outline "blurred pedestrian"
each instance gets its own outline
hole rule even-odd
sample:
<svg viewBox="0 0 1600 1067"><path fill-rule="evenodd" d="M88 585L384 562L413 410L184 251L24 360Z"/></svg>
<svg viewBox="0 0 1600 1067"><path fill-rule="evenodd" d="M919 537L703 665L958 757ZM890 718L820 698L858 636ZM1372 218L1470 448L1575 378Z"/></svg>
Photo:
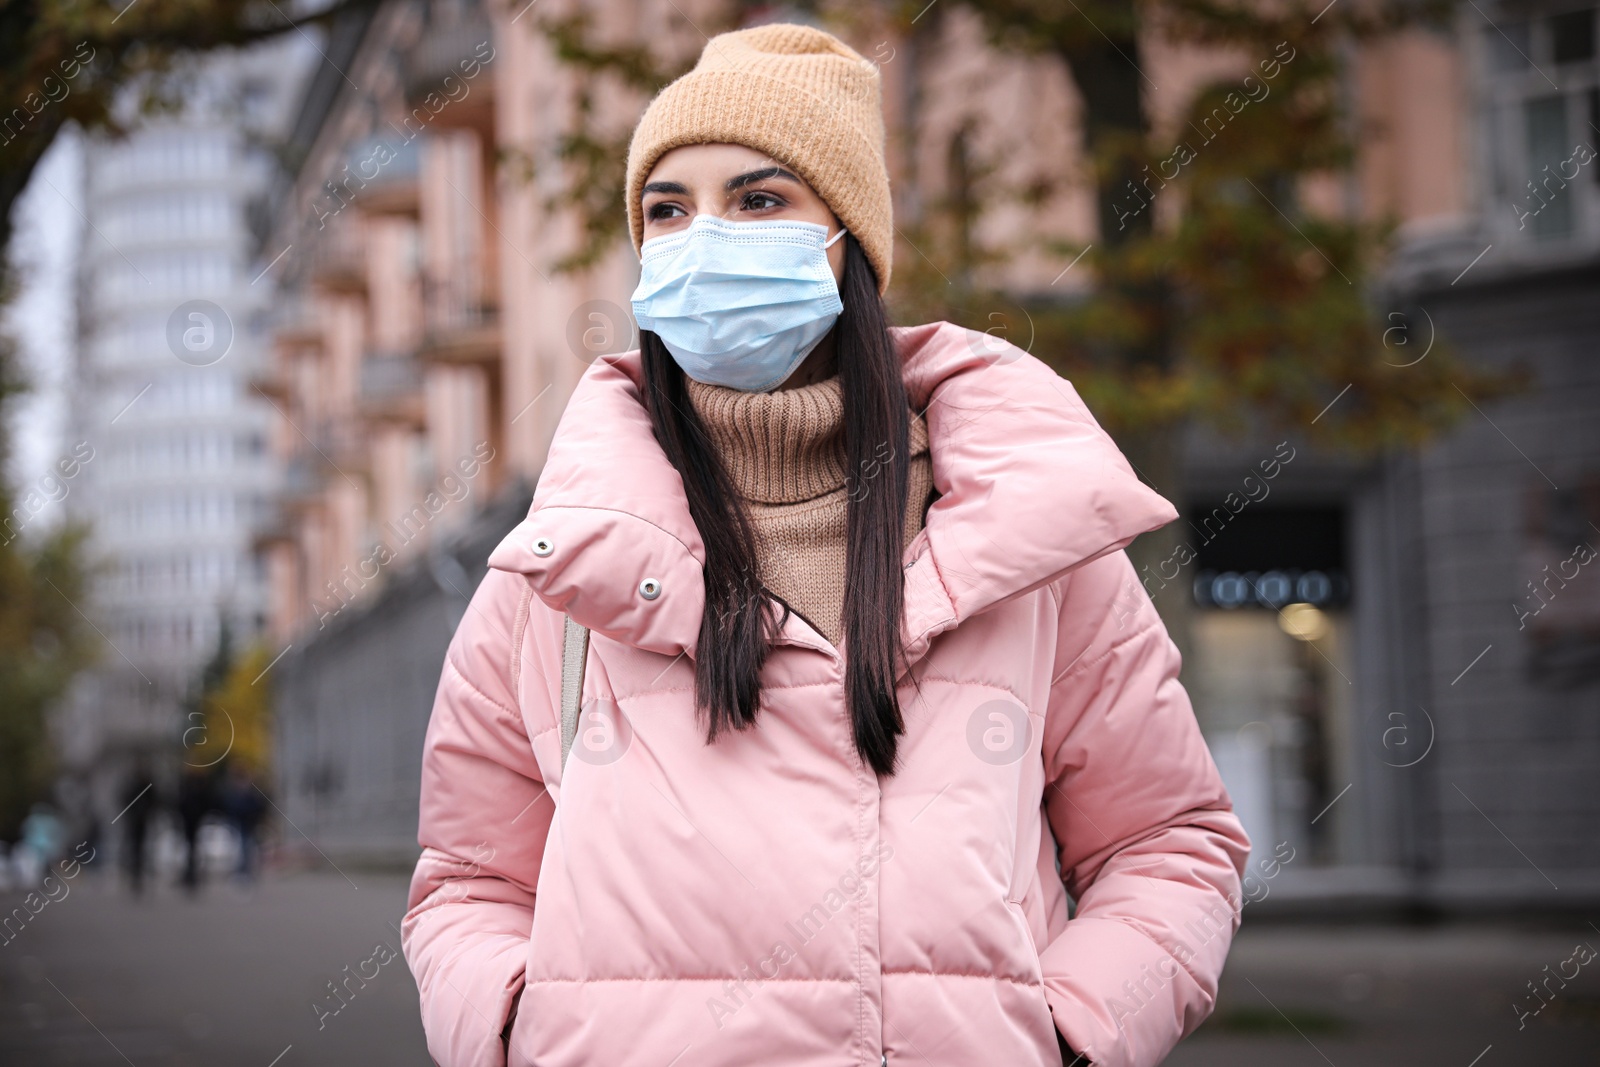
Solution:
<svg viewBox="0 0 1600 1067"><path fill-rule="evenodd" d="M257 833L267 805L267 798L257 784L250 768L245 763L230 761L220 792L221 806L239 837L239 856L235 874L241 883L248 884L255 878L259 848Z"/></svg>
<svg viewBox="0 0 1600 1067"><path fill-rule="evenodd" d="M98 855L102 842L103 829L98 814L91 810L87 815L86 819L83 839L87 855L91 857ZM96 874L92 876L98 881L99 876ZM99 871L98 865L93 869Z"/></svg>
<svg viewBox="0 0 1600 1067"><path fill-rule="evenodd" d="M152 771L146 759L139 757L135 761L119 795L120 812L111 822L121 823L122 839L122 864L127 875L129 888L134 896L142 895L147 856L146 847L152 818L157 808L158 800Z"/></svg>
<svg viewBox="0 0 1600 1067"><path fill-rule="evenodd" d="M61 852L62 822L52 806L44 801L34 802L21 825L20 854L15 861L19 881L23 886L37 886Z"/></svg>
<svg viewBox="0 0 1600 1067"><path fill-rule="evenodd" d="M199 831L205 816L217 808L215 783L212 771L208 768L185 765L178 787L177 808L185 849L182 885L191 895L198 891L200 881Z"/></svg>

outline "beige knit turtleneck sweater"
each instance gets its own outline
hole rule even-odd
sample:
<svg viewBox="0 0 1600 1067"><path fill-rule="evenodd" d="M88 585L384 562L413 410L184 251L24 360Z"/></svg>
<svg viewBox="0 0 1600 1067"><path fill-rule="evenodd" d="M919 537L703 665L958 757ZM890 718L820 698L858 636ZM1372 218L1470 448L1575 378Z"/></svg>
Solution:
<svg viewBox="0 0 1600 1067"><path fill-rule="evenodd" d="M691 401L747 507L755 530L762 583L837 646L842 638L842 607L845 591L847 510L851 493L872 492L878 473L869 469L850 479L843 433L842 385L838 375L792 389L751 393L684 378ZM906 544L921 530L933 485L927 431L924 419L914 411L910 413L910 473L904 525Z"/></svg>

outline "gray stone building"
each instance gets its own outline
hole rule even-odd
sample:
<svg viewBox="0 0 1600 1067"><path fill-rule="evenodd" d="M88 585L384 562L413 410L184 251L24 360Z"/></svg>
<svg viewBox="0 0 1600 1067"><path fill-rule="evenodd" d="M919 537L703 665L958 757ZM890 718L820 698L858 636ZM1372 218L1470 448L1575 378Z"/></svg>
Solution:
<svg viewBox="0 0 1600 1067"><path fill-rule="evenodd" d="M1204 726L1254 837L1305 846L1269 887L1272 908L1321 909L1336 901L1402 908L1578 909L1600 898L1600 628L1600 435L1600 186L1593 147L1600 136L1600 50L1595 9L1495 8L1463 14L1455 32L1465 72L1463 158L1438 162L1458 166L1469 209L1452 226L1405 234L1373 304L1401 334L1372 355L1402 373L1447 346L1474 367L1524 373L1525 387L1498 400L1467 406L1454 430L1415 452L1363 464L1302 450L1259 504L1252 502L1201 551L1195 575L1196 650L1187 678ZM1201 523L1275 445L1265 436L1248 443L1194 442L1188 518ZM1293 622L1259 604L1267 574L1337 572L1315 641L1296 641Z"/></svg>
<svg viewBox="0 0 1600 1067"><path fill-rule="evenodd" d="M373 598L342 611L308 642L296 644L274 668L279 804L293 825L284 836L288 846L306 849L309 842L346 862L409 867L417 856L416 831L422 744L449 642L487 568L488 553L526 514L532 498L531 487L517 485L477 513L466 531L431 543L425 554L397 571Z"/></svg>

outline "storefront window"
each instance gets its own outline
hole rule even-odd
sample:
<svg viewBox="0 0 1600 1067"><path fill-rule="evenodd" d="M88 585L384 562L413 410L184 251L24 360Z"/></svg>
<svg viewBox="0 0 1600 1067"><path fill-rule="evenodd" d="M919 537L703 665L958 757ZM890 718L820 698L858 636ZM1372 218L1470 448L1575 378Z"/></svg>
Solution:
<svg viewBox="0 0 1600 1067"><path fill-rule="evenodd" d="M1345 558L1342 510L1327 508L1245 510L1196 546L1192 659L1185 675L1200 721L1236 807L1257 849L1270 853L1274 841L1292 841L1313 865L1340 863L1334 830L1355 806L1336 804L1346 783L1353 717L1348 608L1351 592ZM1195 530L1210 529L1201 520L1215 511L1199 511L1189 517Z"/></svg>

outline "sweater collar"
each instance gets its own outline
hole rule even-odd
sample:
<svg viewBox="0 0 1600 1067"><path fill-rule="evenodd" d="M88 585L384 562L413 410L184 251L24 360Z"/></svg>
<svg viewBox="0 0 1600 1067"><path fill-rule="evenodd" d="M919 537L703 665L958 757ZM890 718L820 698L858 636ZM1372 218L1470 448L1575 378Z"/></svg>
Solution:
<svg viewBox="0 0 1600 1067"><path fill-rule="evenodd" d="M944 321L890 330L911 402L925 416L937 500L928 511L925 528L905 548L905 606L901 621L905 674L926 652L934 637L985 610L1048 584L1084 563L1127 546L1137 536L1176 519L1175 507L1142 483L1068 383L1042 362L1008 343L997 359L994 338ZM608 638L665 655L694 654L704 607L702 568L706 548L689 512L681 478L656 441L641 396L640 353L634 350L591 364L578 384L558 424L528 515L490 555L489 566L525 574L544 603ZM836 651L808 624L791 615L777 641Z"/></svg>
<svg viewBox="0 0 1600 1067"><path fill-rule="evenodd" d="M844 436L842 381L837 374L823 380L790 389L753 393L684 378L688 396L740 495L759 504L788 504L812 500L845 487L850 471ZM909 457L925 454L929 448L925 419L913 409L909 414Z"/></svg>
<svg viewBox="0 0 1600 1067"><path fill-rule="evenodd" d="M756 503L771 504L796 503L824 495L844 486L848 470L843 431L842 384L837 374L827 379L797 387L766 392L748 392L684 378L688 396L741 497Z"/></svg>

